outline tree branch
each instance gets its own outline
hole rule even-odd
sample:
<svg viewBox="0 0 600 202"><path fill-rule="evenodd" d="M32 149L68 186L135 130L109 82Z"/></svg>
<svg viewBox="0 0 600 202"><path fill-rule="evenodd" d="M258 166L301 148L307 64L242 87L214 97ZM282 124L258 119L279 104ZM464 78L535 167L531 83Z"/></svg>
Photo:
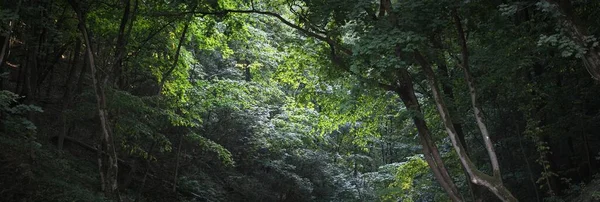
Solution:
<svg viewBox="0 0 600 202"><path fill-rule="evenodd" d="M361 81L367 83L373 83L382 88L389 91L396 91L398 87L388 84L382 83L373 79L364 77L355 72L351 71L349 67L341 63L340 58L336 53L336 49L338 49L343 53L350 56L354 53L349 49L344 47L336 42L332 39L327 37L310 31L300 26L293 23L285 18L279 14L271 12L266 11L250 10L233 10L227 9L225 10L212 12L200 11L196 11L186 12L174 14L160 14L160 16L168 16L190 14L215 15L223 15L231 13L256 14L260 14L275 17L283 23L290 27L300 31L308 36L315 38L326 43L330 46L331 50L332 58L333 62L344 70L352 75L357 77Z"/></svg>
<svg viewBox="0 0 600 202"><path fill-rule="evenodd" d="M185 24L185 25L180 38L179 41L174 58L173 64L169 70L163 75L162 80L159 86L158 94L160 94L164 85L170 76L171 74L177 66L179 59L181 48L183 44L185 39L186 33L188 31L189 25L190 24L193 17L193 15L190 15L189 18ZM196 8L195 7L191 9L193 10L192 11Z"/></svg>
<svg viewBox="0 0 600 202"><path fill-rule="evenodd" d="M285 18L279 14L273 12L265 11L253 10L255 9L249 10L238 10L227 9L219 11L195 11L193 10L188 12L174 13L159 13L154 16L180 16L189 14L212 15L225 15L231 13L254 14L258 14L265 15L277 18L281 22L290 27L302 32L308 36L315 38L321 41L325 42L331 46L333 46L348 55L352 55L352 51L342 46L336 42L332 39L317 33L312 32L298 25L293 23Z"/></svg>

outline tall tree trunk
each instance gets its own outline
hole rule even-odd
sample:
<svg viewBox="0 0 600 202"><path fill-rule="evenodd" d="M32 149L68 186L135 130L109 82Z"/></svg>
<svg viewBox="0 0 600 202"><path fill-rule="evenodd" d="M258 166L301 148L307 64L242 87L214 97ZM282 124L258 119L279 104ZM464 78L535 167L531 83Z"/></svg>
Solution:
<svg viewBox="0 0 600 202"><path fill-rule="evenodd" d="M531 165L525 151L525 147L524 147L522 142L525 137L522 133L520 129L519 125L514 117L513 118L513 122L516 128L516 133L520 136L518 137L520 150L527 167L527 168L529 179L535 192L537 202L541 202L541 198L539 193L538 188L533 172L531 168Z"/></svg>
<svg viewBox="0 0 600 202"><path fill-rule="evenodd" d="M13 25L16 23L12 21L9 21L8 26L8 30L6 34L0 36L0 41L3 41L0 45L0 66L5 62L8 57L9 52L10 48L10 36L12 31ZM17 14L18 14L21 6L22 0L19 0L16 7L15 12Z"/></svg>
<svg viewBox="0 0 600 202"><path fill-rule="evenodd" d="M462 144L459 139L451 120L450 115L441 95L435 75L431 66L420 52L417 49L414 53L415 58L425 73L435 101L435 103L447 133L458 156L461 163L470 176L473 183L484 186L498 197L501 201L518 201L512 194L503 184L499 174L491 176L484 173L477 169L466 152ZM494 169L494 174L500 171L495 169Z"/></svg>
<svg viewBox="0 0 600 202"><path fill-rule="evenodd" d="M459 16L457 10L453 8L452 12L452 16L458 33L458 37L461 49L462 63L458 65L462 68L470 96L473 109L478 128L479 128L487 151L490 158L491 163L494 177L495 175L501 180L501 175L499 165L493 144L490 139L486 124L483 120L483 115L479 106L477 102L477 94L473 79L470 75L469 62L469 55L465 33Z"/></svg>
<svg viewBox="0 0 600 202"><path fill-rule="evenodd" d="M73 78L75 74L77 67L78 62L79 64L79 59L81 48L82 42L78 38L73 51L72 58L70 68L65 84L65 90L63 94L62 102L62 106L61 121L63 126L59 134L58 143L58 149L61 150L63 149L64 140L66 136L68 127L67 118L64 112L67 108L68 110L71 100L71 87Z"/></svg>
<svg viewBox="0 0 600 202"><path fill-rule="evenodd" d="M180 135L179 139L179 143L177 152L175 170L173 184L173 192L176 192L177 190L178 172L179 170L181 151L183 140L184 135Z"/></svg>
<svg viewBox="0 0 600 202"><path fill-rule="evenodd" d="M465 147L465 153L470 154L468 146L466 142L462 124L460 120L455 116L458 112L457 108L455 105L456 101L454 95L454 91L452 86L448 80L451 79L448 69L447 64L444 59L440 57L438 60L438 68L441 74L444 78L441 83L442 90L445 96L450 99L449 109L451 114L452 123L457 133L459 140ZM470 176L464 167L462 167L463 172L466 178L471 196L475 202L479 202L483 201L482 194L482 187L472 182ZM442 39L436 38L431 40L436 48L442 49L443 47L441 40Z"/></svg>
<svg viewBox="0 0 600 202"><path fill-rule="evenodd" d="M6 61L5 59L8 54L8 50L10 49L10 34L6 34L7 35L0 35L0 65L4 63ZM9 27L12 27L12 23L14 22L9 22ZM10 33L10 29L9 32Z"/></svg>
<svg viewBox="0 0 600 202"><path fill-rule="evenodd" d="M151 158L153 149L156 143L157 142L152 142L152 143L149 149L148 150L148 155L145 161L146 168L144 172L144 176L142 179L141 186L140 184L134 201L135 202L136 202L140 199L143 192L144 191L147 179L150 172L149 172L151 168Z"/></svg>
<svg viewBox="0 0 600 202"><path fill-rule="evenodd" d="M27 65L27 55L21 62L22 65L18 68L17 77L17 83L14 91L15 93L23 95L24 94L22 94L25 83L25 79L24 77L26 73Z"/></svg>
<svg viewBox="0 0 600 202"><path fill-rule="evenodd" d="M96 69L91 41L86 26L84 14L75 0L68 0L69 3L76 13L79 21L79 29L82 35L86 48L88 64L91 73L92 85L93 86L100 123L101 131L100 143L98 149L100 154L98 160L101 178L102 178L101 186L106 196L110 198L116 198L120 200L117 181L118 167L118 160L112 137L112 131L111 131L108 119L108 113L106 105L106 98L103 83L100 83L96 77Z"/></svg>
<svg viewBox="0 0 600 202"><path fill-rule="evenodd" d="M133 12L132 9L131 0L125 0L123 13L120 24L118 34L114 56L114 62L112 70L115 82L119 88L124 88L123 80L122 76L123 68L123 61L126 55L126 47L128 43L130 35L134 22L136 18L139 2L139 0L135 0L133 7Z"/></svg>
<svg viewBox="0 0 600 202"><path fill-rule="evenodd" d="M416 115L412 117L412 119L419 133L419 136L425 158L435 177L442 187L453 201L464 201L461 195L445 167L438 150L431 136L429 128L427 126L425 121L422 116ZM402 82L396 92L400 97L407 109L419 113L421 113L420 105L415 95L411 78L407 70L403 69L399 71L401 78L398 82Z"/></svg>
<svg viewBox="0 0 600 202"><path fill-rule="evenodd" d="M77 95L82 93L84 85L85 78L87 73L87 67L89 63L88 58L88 52L86 51L84 51L83 65L81 66L81 70L80 70L77 83L75 86L74 93Z"/></svg>

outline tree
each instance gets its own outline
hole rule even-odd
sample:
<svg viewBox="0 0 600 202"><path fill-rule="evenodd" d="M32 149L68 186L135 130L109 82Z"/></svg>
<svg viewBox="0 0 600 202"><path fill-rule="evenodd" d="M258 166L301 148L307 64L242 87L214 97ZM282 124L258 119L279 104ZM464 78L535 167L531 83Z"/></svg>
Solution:
<svg viewBox="0 0 600 202"><path fill-rule="evenodd" d="M375 44L371 47L384 47L396 52L396 56L400 61L405 60L404 55L413 54L416 61L407 60L408 64L416 62L423 68L427 76L441 116L447 128L447 132L462 163L473 182L485 186L503 200L512 201L516 200L512 195L502 184L498 162L486 128L474 98L476 96L472 82L469 82L470 92L472 92L472 100L477 119L494 169L494 177L489 177L476 169L466 153L457 136L450 119L445 105L443 101L430 65L425 58L419 51L415 42L421 42L418 35L411 34L411 27L417 31L429 31L398 24L400 17L396 15L396 11L392 9L391 1L381 1L379 16L381 21L391 23L379 28L405 33L409 40L403 41L392 40L383 42L392 43L384 45ZM314 37L327 43L331 47L332 60L346 71L359 77L365 79L362 74L355 71L350 67L345 67L343 62L337 51L352 57L370 54L380 54L366 46L368 50L357 53L345 48L327 35L330 32L324 31L325 36L318 34L318 28L323 26L323 22L304 22L308 28L303 28L288 21L279 15L274 13L258 11L254 10L244 11L233 11L227 10L223 12L230 12L259 13L274 16L290 26L298 29L309 36ZM443 163L436 147L430 137L426 122L421 118L414 116L414 123L419 130L426 159L440 183L450 195L453 200L458 201L462 200ZM374 83L387 90L396 91L407 108L417 112L421 112L418 100L415 95L411 78L407 70L401 68L394 74L397 80L387 81L394 85L382 83L377 77ZM350 16L355 13L345 13L347 10L330 10L331 7L307 2L306 7L317 10L313 13L334 13L332 22L344 25L344 17ZM466 38L462 38L463 50L464 68L467 73L469 68L465 65L468 61L468 51L466 47ZM368 8L374 7L368 4L357 5L368 7L365 14L369 14ZM388 37L379 32L375 32L380 38ZM463 32L459 20L457 21L459 32ZM435 20L443 20L443 16L435 16ZM444 6L442 2L430 6ZM366 22L375 21L381 26L376 16L375 20L370 20ZM423 33L422 38L426 38L428 33ZM418 38L412 42L410 37ZM374 36L367 39L379 39ZM382 72L390 68L383 67ZM459 18L455 12L454 19ZM401 45L409 45L402 49ZM420 7L428 2L422 2ZM439 28L434 27L432 31ZM301 12L300 17L303 17Z"/></svg>
<svg viewBox="0 0 600 202"><path fill-rule="evenodd" d="M600 126L600 92L594 82L594 61L598 3L580 0L567 1L533 0L489 1L420 0L416 1L312 1L306 0L252 1L156 1L121 0L53 1L42 0L1 3L0 18L0 136L0 199L51 200L206 201L379 201L411 200L458 201L517 201L568 200L581 192L583 183L596 183L592 179L598 168L595 132Z"/></svg>

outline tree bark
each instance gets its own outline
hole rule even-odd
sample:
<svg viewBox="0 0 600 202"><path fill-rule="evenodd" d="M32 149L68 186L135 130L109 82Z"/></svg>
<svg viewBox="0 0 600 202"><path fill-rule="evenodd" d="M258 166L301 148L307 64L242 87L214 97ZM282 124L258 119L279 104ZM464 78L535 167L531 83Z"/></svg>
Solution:
<svg viewBox="0 0 600 202"><path fill-rule="evenodd" d="M454 95L454 91L453 87L448 80L451 79L447 64L442 56L438 56L437 61L439 73L445 78L441 82L442 91L446 97L450 99L449 110L451 114L452 123L457 133L460 142L465 146L465 150L467 154L470 154L468 145L467 145L463 128L462 122L457 118L458 110L455 105L456 101ZM482 191L483 187L473 183L468 173L463 166L462 169L466 178L471 196L475 202L479 202L483 201L482 195L483 193ZM443 49L442 39L438 37L434 37L431 41L436 49Z"/></svg>
<svg viewBox="0 0 600 202"><path fill-rule="evenodd" d="M106 196L110 198L116 197L120 200L118 192L117 176L118 172L118 160L112 137L112 131L111 131L108 119L108 113L106 105L106 98L103 84L99 82L96 77L96 68L94 60L94 53L92 49L91 39L90 38L86 27L84 14L75 0L68 0L69 3L76 13L79 21L79 29L82 35L86 48L88 64L91 74L92 81L100 123L101 130L101 134L99 148L100 153L105 152L107 155L100 154L98 158L101 180L101 186Z"/></svg>
<svg viewBox="0 0 600 202"><path fill-rule="evenodd" d="M418 50L415 50L414 57L425 73L435 101L435 103L447 133L457 154L462 165L470 176L473 183L484 186L498 197L501 201L518 201L503 184L499 176L490 176L478 170L469 157L459 139L451 120L450 115L441 95L432 67Z"/></svg>
<svg viewBox="0 0 600 202"><path fill-rule="evenodd" d="M423 117L418 115L411 117L419 133L420 143L421 143L425 159L432 171L435 177L442 187L453 201L464 201L461 195L445 167L435 143L432 138L429 130ZM407 109L417 113L421 113L420 105L415 95L411 78L407 70L401 68L400 73L401 78L399 81L401 84L396 92L400 97Z"/></svg>
<svg viewBox="0 0 600 202"><path fill-rule="evenodd" d="M71 100L71 87L73 78L75 74L77 67L78 62L79 64L79 58L81 50L82 42L78 38L73 51L73 58L71 61L71 65L65 84L65 90L63 94L62 102L62 110L60 110L64 112L67 108L68 110ZM59 134L58 143L58 149L61 150L63 149L64 140L67 132L67 119L64 113L61 113L61 121L63 125Z"/></svg>
<svg viewBox="0 0 600 202"><path fill-rule="evenodd" d="M478 128L479 128L487 151L490 158L491 163L494 177L495 175L501 180L501 175L499 165L493 144L490 139L486 124L483 120L483 115L479 106L476 100L477 98L476 89L474 85L474 81L470 75L469 62L469 55L465 33L459 16L457 10L453 8L452 12L452 16L458 33L458 37L461 49L462 63L458 66L462 67L469 92L474 113Z"/></svg>

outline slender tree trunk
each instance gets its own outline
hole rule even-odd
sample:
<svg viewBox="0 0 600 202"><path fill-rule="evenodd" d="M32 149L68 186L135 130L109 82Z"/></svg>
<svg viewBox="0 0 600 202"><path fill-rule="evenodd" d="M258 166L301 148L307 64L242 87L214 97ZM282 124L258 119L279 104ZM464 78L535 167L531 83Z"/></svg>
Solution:
<svg viewBox="0 0 600 202"><path fill-rule="evenodd" d="M386 154L384 145L384 141L383 136L381 136L380 141L381 157L383 164L387 164L386 158Z"/></svg>
<svg viewBox="0 0 600 202"><path fill-rule="evenodd" d="M115 82L119 88L124 88L122 75L123 69L123 60L126 55L126 48L135 19L137 13L139 0L135 0L133 7L133 12L131 9L131 0L125 0L124 3L125 3L123 13L120 24L118 34L115 53L114 54L114 60L113 70Z"/></svg>
<svg viewBox="0 0 600 202"><path fill-rule="evenodd" d="M586 153L586 161L588 162L588 166L587 164L589 171L588 176L584 176L591 180L591 178L595 173L596 172L594 168L593 163L594 161L592 157L594 154L591 152L589 144L589 141L586 134L583 132L582 131L581 135L584 142L584 149Z"/></svg>
<svg viewBox="0 0 600 202"><path fill-rule="evenodd" d="M535 192L537 202L541 202L541 198L539 193L537 184L531 168L530 161L529 163L528 157L525 152L525 150L522 142L524 138L524 137L521 133L518 123L517 123L515 118L513 118L513 121L516 127L517 134L519 134L519 138L518 136L520 150L526 164L528 173L529 179Z"/></svg>
<svg viewBox="0 0 600 202"><path fill-rule="evenodd" d="M154 142L153 142L148 150L148 156L146 159L146 168L144 174L144 178L143 176L142 182L138 190L138 192L136 196L134 201L136 202L140 199L143 192L145 188L146 183L149 173L151 164L151 154L153 150L156 143Z"/></svg>
<svg viewBox="0 0 600 202"><path fill-rule="evenodd" d="M35 91L36 87L35 86L35 78L36 78L38 65L36 57L38 48L32 47L34 48L28 47L29 50L33 49L32 51L27 54L30 55L26 57L28 58L27 64L28 62L27 68L25 72L25 83L24 87L25 87L23 95L25 95L25 104L29 105L33 105L35 101L35 96L36 98ZM29 120L33 120L34 117L33 117L32 113L28 112L27 114Z"/></svg>
<svg viewBox="0 0 600 202"><path fill-rule="evenodd" d="M63 100L69 99L72 93L71 91L72 87L73 80L75 76L75 74L77 70L77 66L79 63L82 43L80 39L77 39L74 49L69 72L66 79L65 84L63 95Z"/></svg>
<svg viewBox="0 0 600 202"><path fill-rule="evenodd" d="M88 52L86 51L84 51L84 57L83 64L81 67L80 73L79 74L77 83L75 86L75 91L74 89L75 95L81 94L83 90L85 78L87 73L87 67L89 62L88 59Z"/></svg>
<svg viewBox="0 0 600 202"><path fill-rule="evenodd" d="M581 176L591 180L591 178L595 173L594 167L593 162L594 164L593 155L595 155L591 152L588 139L586 133L586 126L584 125L580 127L581 132L580 134L584 143L584 148L586 160L587 162L588 176ZM582 114L584 114L587 112L585 103L584 101L582 108Z"/></svg>
<svg viewBox="0 0 600 202"><path fill-rule="evenodd" d="M498 179L502 180L499 165L496 154L493 144L490 139L486 124L483 120L483 114L477 102L477 94L473 79L470 75L469 60L469 55L467 43L465 34L464 30L462 26L461 20L456 9L452 9L452 15L458 33L458 37L461 49L462 63L458 66L461 66L464 73L464 76L467 84L476 121L479 128L489 157L492 165L493 175L498 177Z"/></svg>
<svg viewBox="0 0 600 202"><path fill-rule="evenodd" d="M101 134L99 148L99 160L98 160L101 178L103 178L101 184L106 197L115 198L120 201L118 190L117 176L118 172L118 160L112 137L112 131L111 131L108 119L108 112L106 106L106 96L105 96L103 83L99 82L96 77L96 68L94 58L94 53L89 35L86 27L85 18L78 4L75 0L68 0L69 3L76 13L79 21L79 29L82 35L86 48L88 64L90 69L92 81L100 123L101 130Z"/></svg>
<svg viewBox="0 0 600 202"><path fill-rule="evenodd" d="M1 65L5 62L9 52L10 48L10 37L12 30L13 26L15 22L11 21L9 21L8 26L9 27L8 30L7 34L3 35L0 39L2 39L2 43L0 49L0 65ZM19 0L16 7L15 12L17 14L18 14L21 6L22 1L20 0Z"/></svg>
<svg viewBox="0 0 600 202"><path fill-rule="evenodd" d="M63 149L64 140L66 136L67 132L67 128L69 124L67 122L67 118L64 112L67 108L68 110L71 100L71 87L73 78L75 74L77 67L78 62L79 64L79 57L81 50L82 41L78 38L72 55L71 65L65 84L65 89L62 100L62 107L61 120L63 125L62 130L59 134L58 143L58 149L61 150Z"/></svg>
<svg viewBox="0 0 600 202"><path fill-rule="evenodd" d="M244 69L245 71L245 81L250 82L252 81L252 75L250 69L250 64L246 64Z"/></svg>
<svg viewBox="0 0 600 202"><path fill-rule="evenodd" d="M52 69L49 74L50 74L48 85L47 89L46 87L46 91L44 97L44 98L48 100L52 100L51 95L52 90L53 86L54 74L54 69Z"/></svg>
<svg viewBox="0 0 600 202"><path fill-rule="evenodd" d="M27 62L28 60L27 55L21 62L22 65L18 68L17 82L14 93L15 92L18 94L24 95L21 93L24 91L23 89L25 85L25 80L24 76L25 76L28 64Z"/></svg>
<svg viewBox="0 0 600 202"><path fill-rule="evenodd" d="M6 34L7 35L0 36L0 41L2 42L0 45L0 64L3 64L5 61L5 59L8 54L7 55L9 48L10 50L10 34ZM9 27L12 27L12 23L14 22L9 22ZM9 32L10 33L10 29Z"/></svg>
<svg viewBox="0 0 600 202"><path fill-rule="evenodd" d="M178 173L179 169L181 151L183 140L183 136L185 135L180 135L179 140L178 150L176 156L176 161L174 177L173 184L173 192L176 192L177 190Z"/></svg>

